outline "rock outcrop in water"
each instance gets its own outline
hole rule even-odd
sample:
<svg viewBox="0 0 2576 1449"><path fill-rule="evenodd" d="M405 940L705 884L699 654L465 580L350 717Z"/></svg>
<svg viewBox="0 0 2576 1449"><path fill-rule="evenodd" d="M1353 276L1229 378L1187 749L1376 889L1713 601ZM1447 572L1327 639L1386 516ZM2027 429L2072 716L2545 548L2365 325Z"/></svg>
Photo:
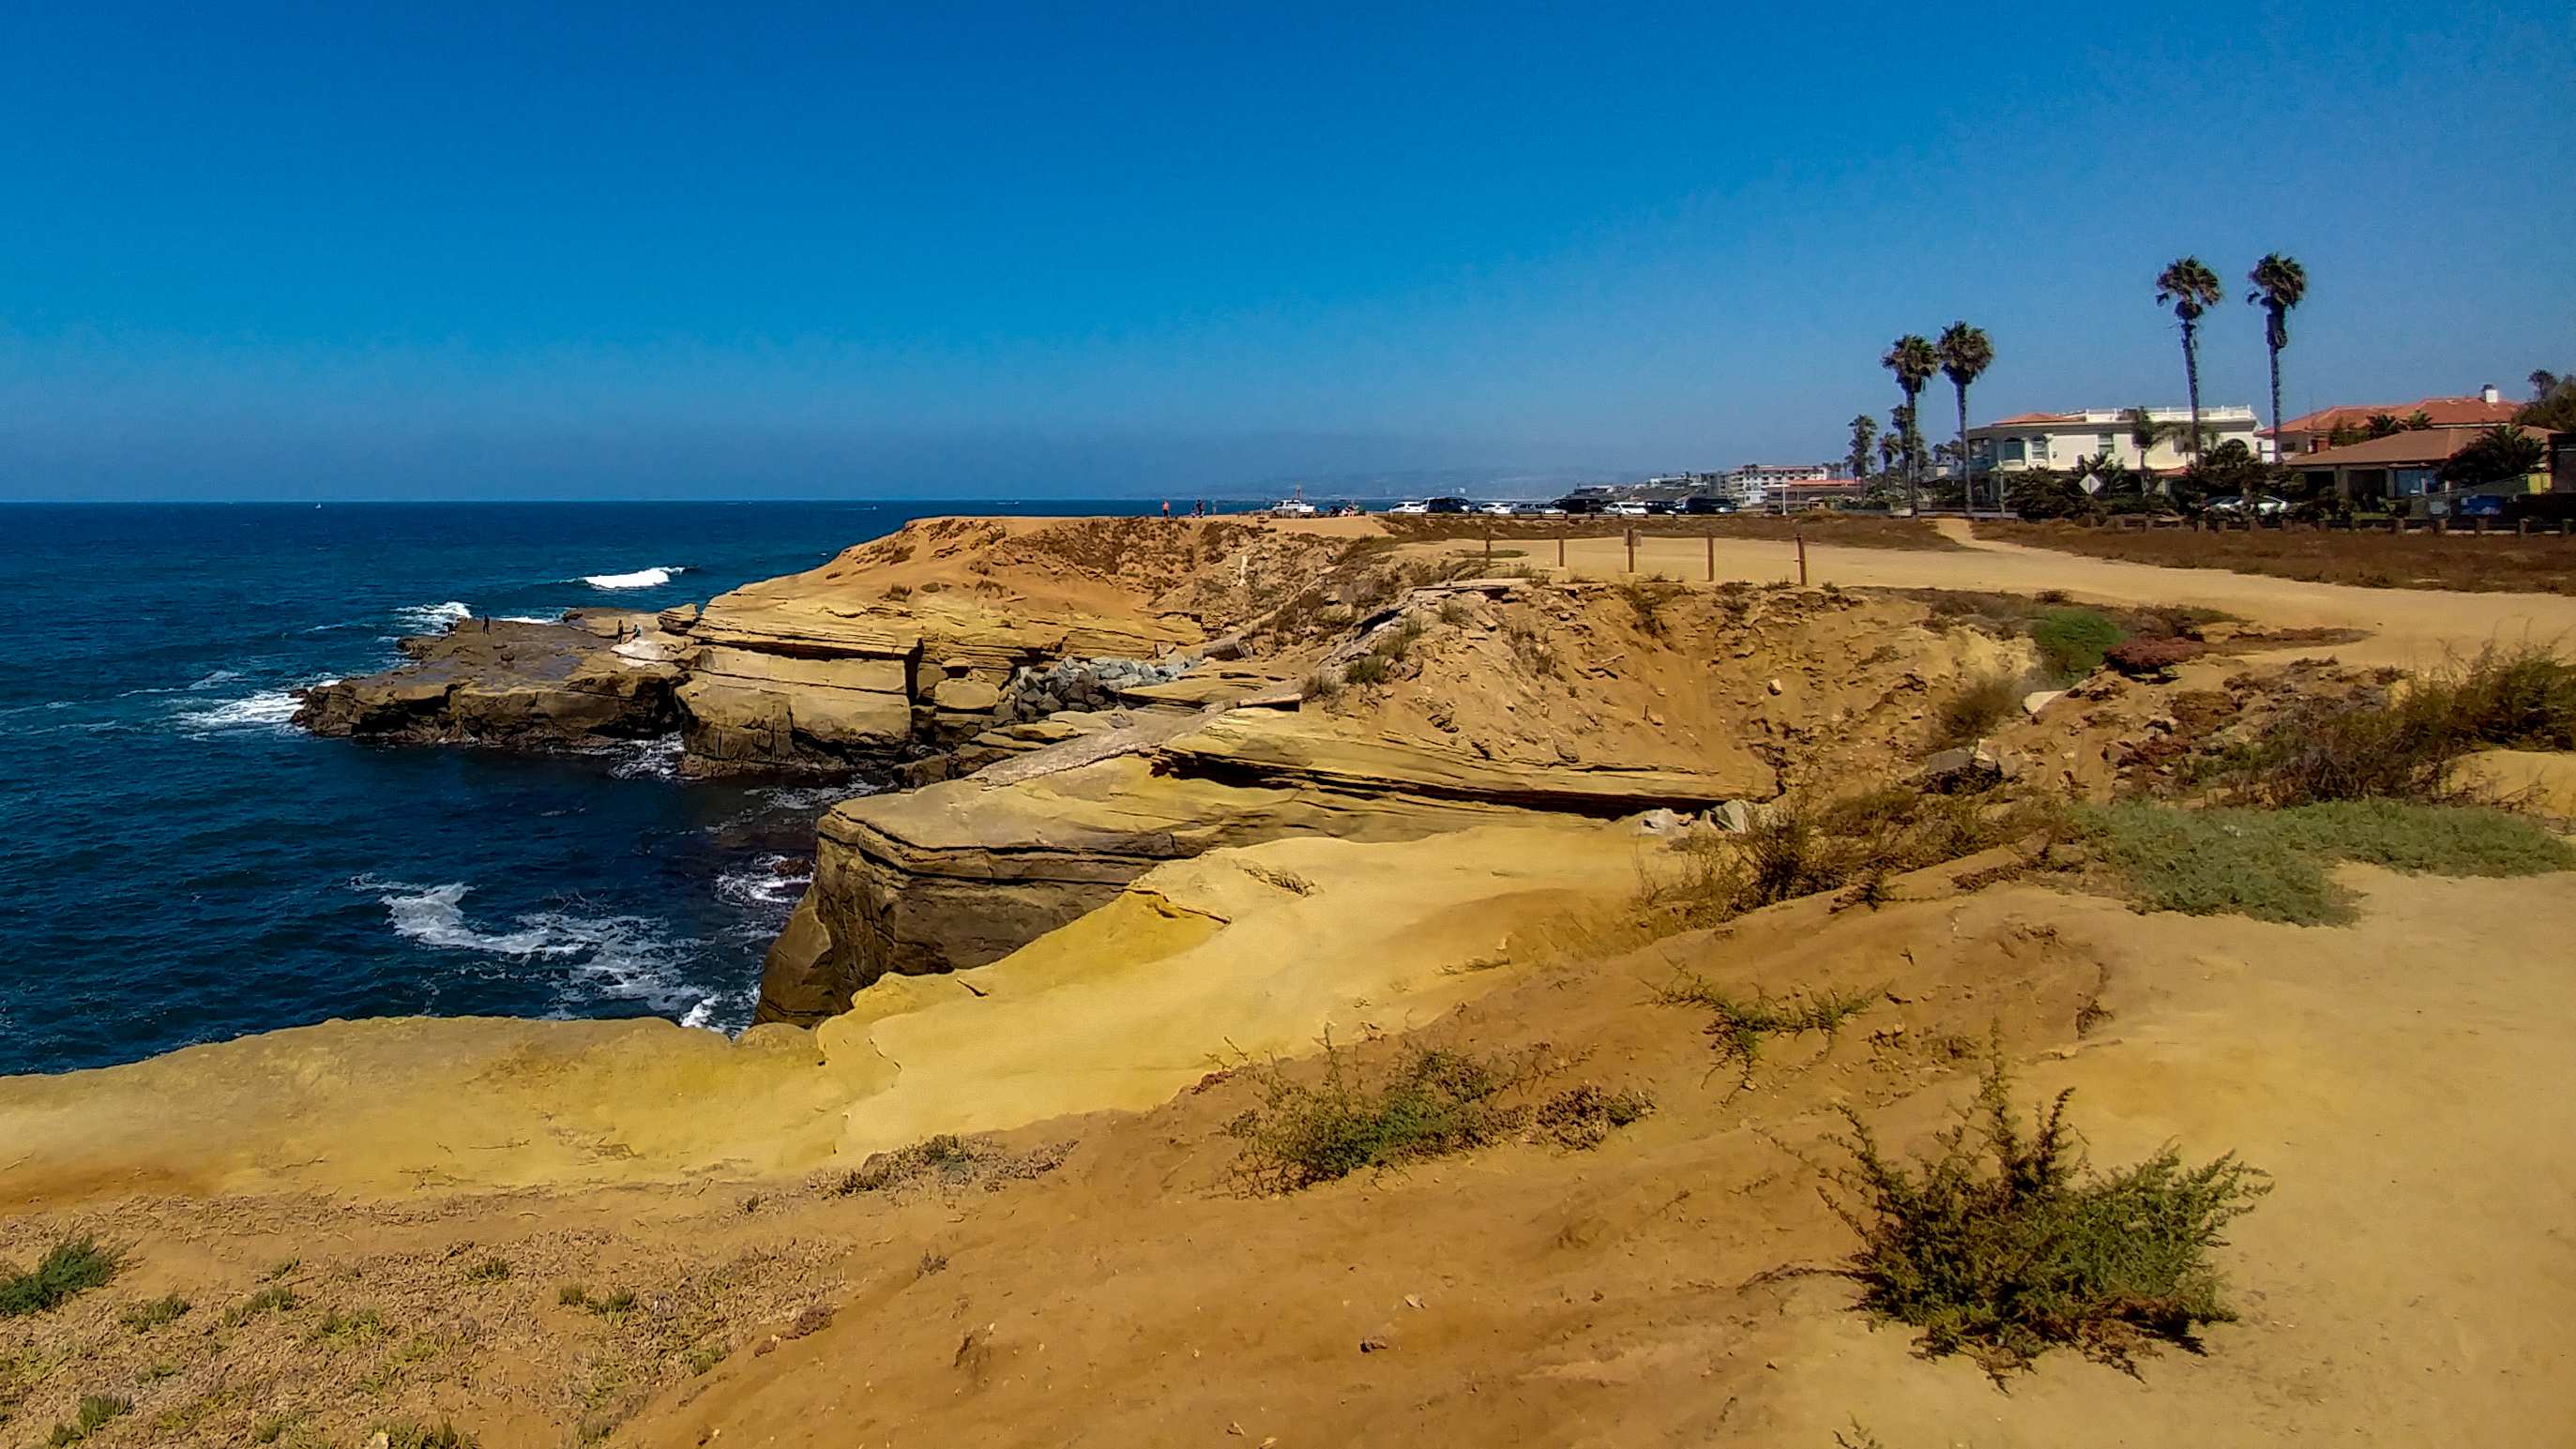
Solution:
<svg viewBox="0 0 2576 1449"><path fill-rule="evenodd" d="M318 734L426 744L479 743L521 748L578 747L667 734L677 721L673 689L683 673L680 643L654 627L651 616L595 612L556 624L466 618L445 634L406 638L399 646L414 662L392 671L331 682L305 691L293 721Z"/></svg>

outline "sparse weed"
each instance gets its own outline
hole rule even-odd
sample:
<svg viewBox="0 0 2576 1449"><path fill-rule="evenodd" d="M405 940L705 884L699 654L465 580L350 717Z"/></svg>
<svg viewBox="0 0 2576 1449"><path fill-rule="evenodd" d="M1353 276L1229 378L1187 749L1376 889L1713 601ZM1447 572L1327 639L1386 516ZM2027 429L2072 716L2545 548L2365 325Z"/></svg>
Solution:
<svg viewBox="0 0 2576 1449"><path fill-rule="evenodd" d="M119 1317L126 1328L137 1333L146 1332L175 1320L189 1311L191 1304L174 1293L127 1308Z"/></svg>
<svg viewBox="0 0 2576 1449"><path fill-rule="evenodd" d="M485 1257L467 1268L464 1274L466 1281L481 1284L489 1284L507 1281L513 1275L513 1265L506 1259L496 1255Z"/></svg>
<svg viewBox="0 0 2576 1449"><path fill-rule="evenodd" d="M1341 671L1342 682L1349 686L1368 686L1381 684L1391 677L1392 671L1388 657L1375 651L1361 655L1344 665Z"/></svg>
<svg viewBox="0 0 2576 1449"><path fill-rule="evenodd" d="M1694 1006L1712 1013L1705 1029L1722 1063L1736 1067L1740 1081L1750 1080L1768 1036L1819 1032L1831 1039L1848 1019L1868 1007L1868 994L1829 987L1796 988L1777 998L1758 990L1748 997L1732 993L1695 974L1686 973L1656 993L1657 1004Z"/></svg>
<svg viewBox="0 0 2576 1449"><path fill-rule="evenodd" d="M2105 653L2128 636L2115 620L2096 610L2078 607L2054 607L2043 610L2030 624L2030 634L2043 666L2053 682L2064 683L2079 679L2101 666Z"/></svg>
<svg viewBox="0 0 2576 1449"><path fill-rule="evenodd" d="M276 1285L258 1291L226 1311L223 1321L229 1326L238 1326L266 1313L291 1311L301 1302L292 1289L281 1285Z"/></svg>
<svg viewBox="0 0 2576 1449"><path fill-rule="evenodd" d="M349 1347L384 1335L387 1330L379 1312L371 1307L346 1315L332 1309L307 1334L307 1341L333 1349Z"/></svg>
<svg viewBox="0 0 2576 1449"><path fill-rule="evenodd" d="M2016 713L2025 691L2021 680L2010 673L1995 672L1970 677L1941 699L1932 711L1930 744L1937 749L1969 745L1986 736Z"/></svg>
<svg viewBox="0 0 2576 1449"><path fill-rule="evenodd" d="M415 1419L378 1423L372 1433L384 1435L387 1449L479 1449L479 1439L471 1433L456 1428L452 1423L443 1420L433 1427Z"/></svg>
<svg viewBox="0 0 2576 1449"><path fill-rule="evenodd" d="M1513 1058L1490 1058L1446 1049L1405 1046L1387 1071L1363 1069L1349 1051L1327 1043L1320 1079L1307 1081L1271 1064L1246 1065L1261 1081L1265 1101L1230 1122L1227 1131L1241 1146L1232 1174L1243 1187L1253 1192L1287 1192L1335 1180L1365 1169L1383 1169L1490 1145L1518 1132L1529 1113L1509 1099L1541 1070L1536 1053Z"/></svg>
<svg viewBox="0 0 2576 1449"><path fill-rule="evenodd" d="M1654 1110L1653 1097L1643 1092L1627 1090L1607 1091L1586 1082L1560 1092L1539 1105L1534 1114L1534 1126L1540 1137L1570 1150L1589 1150L1606 1140L1610 1132L1635 1124Z"/></svg>

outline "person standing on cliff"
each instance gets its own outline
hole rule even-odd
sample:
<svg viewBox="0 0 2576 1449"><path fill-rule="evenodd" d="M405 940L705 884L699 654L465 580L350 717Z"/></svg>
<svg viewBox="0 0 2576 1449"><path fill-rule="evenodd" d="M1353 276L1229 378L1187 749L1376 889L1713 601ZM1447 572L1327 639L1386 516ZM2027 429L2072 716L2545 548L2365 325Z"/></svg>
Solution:
<svg viewBox="0 0 2576 1449"><path fill-rule="evenodd" d="M1171 518L1171 508L1169 500L1166 499L1161 502L1161 511L1163 519L1168 522Z"/></svg>

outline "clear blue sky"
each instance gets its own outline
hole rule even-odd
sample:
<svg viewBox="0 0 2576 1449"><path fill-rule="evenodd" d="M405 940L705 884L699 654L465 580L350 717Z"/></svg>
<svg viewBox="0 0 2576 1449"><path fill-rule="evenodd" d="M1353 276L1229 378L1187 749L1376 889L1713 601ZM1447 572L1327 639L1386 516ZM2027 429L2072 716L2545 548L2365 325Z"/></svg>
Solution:
<svg viewBox="0 0 2576 1449"><path fill-rule="evenodd" d="M1309 473L1451 467L1640 469L1839 454L1848 417L1894 400L1875 357L1895 333L1976 320L2001 354L1975 411L2180 401L2180 352L2150 293L2162 262L2195 251L2231 283L2275 247L2307 263L2315 297L2293 324L2291 406L2457 392L2576 365L2576 26L2561 7L2357 3L2072 12L2057 6L1232 6L127 5L18 0L0 20L0 497L789 495L1209 491ZM2259 319L2232 300L2206 328L2206 399L2260 400Z"/></svg>

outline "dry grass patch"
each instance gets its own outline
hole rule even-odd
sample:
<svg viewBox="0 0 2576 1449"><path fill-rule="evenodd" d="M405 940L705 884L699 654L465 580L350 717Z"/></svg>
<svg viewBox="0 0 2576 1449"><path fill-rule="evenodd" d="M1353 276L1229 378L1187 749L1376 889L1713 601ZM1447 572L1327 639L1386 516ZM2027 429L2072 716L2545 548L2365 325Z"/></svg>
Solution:
<svg viewBox="0 0 2576 1449"><path fill-rule="evenodd" d="M1006 1151L983 1138L941 1133L892 1151L872 1153L856 1168L827 1181L824 1191L833 1197L896 1192L923 1187L954 1191L975 1184L996 1192L1007 1183L1041 1177L1062 1164L1074 1145L1069 1141L1050 1143L1020 1154Z"/></svg>
<svg viewBox="0 0 2576 1449"><path fill-rule="evenodd" d="M2360 586L2576 594L2576 540L2542 537L2447 535L2267 529L2199 532L2183 529L2120 529L1979 520L1973 525L1976 536L2093 556L2179 568L2215 568L2308 581Z"/></svg>

